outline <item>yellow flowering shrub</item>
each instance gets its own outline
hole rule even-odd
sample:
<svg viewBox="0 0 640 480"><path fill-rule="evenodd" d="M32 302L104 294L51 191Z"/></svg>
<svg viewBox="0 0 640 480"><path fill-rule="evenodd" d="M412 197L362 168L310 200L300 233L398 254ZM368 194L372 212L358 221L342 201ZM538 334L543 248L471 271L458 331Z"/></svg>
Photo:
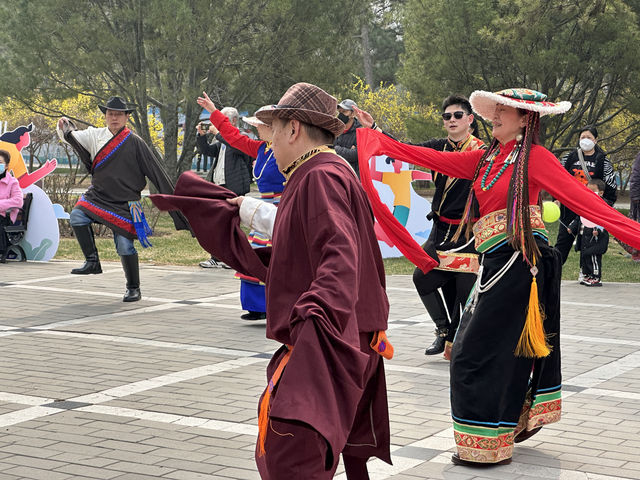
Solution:
<svg viewBox="0 0 640 480"><path fill-rule="evenodd" d="M159 118L152 114L148 114L147 116L149 128L149 131L153 145L164 156L164 145L162 133L163 133L163 124Z"/></svg>
<svg viewBox="0 0 640 480"><path fill-rule="evenodd" d="M443 136L442 124L438 109L433 105L424 105L417 102L410 93L401 87L392 84L387 86L381 84L374 90L360 78L356 77L355 83L346 87L343 98L352 98L362 110L369 112L379 126L399 140L417 142L425 141L431 138Z"/></svg>

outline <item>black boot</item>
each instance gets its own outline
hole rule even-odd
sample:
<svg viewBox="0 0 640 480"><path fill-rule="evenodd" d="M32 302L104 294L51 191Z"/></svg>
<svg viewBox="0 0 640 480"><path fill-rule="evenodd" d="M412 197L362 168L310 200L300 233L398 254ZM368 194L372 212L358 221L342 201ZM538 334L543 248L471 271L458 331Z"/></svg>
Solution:
<svg viewBox="0 0 640 480"><path fill-rule="evenodd" d="M137 254L121 256L121 261L127 282L126 285L126 292L123 298L123 302L130 302L139 301L141 298L139 272L138 255Z"/></svg>
<svg viewBox="0 0 640 480"><path fill-rule="evenodd" d="M448 328L437 328L435 331L436 338L430 346L425 349L425 355L435 355L444 352L446 340L448 333Z"/></svg>
<svg viewBox="0 0 640 480"><path fill-rule="evenodd" d="M95 242L92 228L90 224L87 225L73 226L74 233L85 257L85 262L82 267L71 270L70 274L100 274L102 271Z"/></svg>
<svg viewBox="0 0 640 480"><path fill-rule="evenodd" d="M436 339L425 351L425 355L433 355L441 353L444 351L445 343L449 328L449 321L446 307L438 291L435 291L426 295L420 295L420 298L436 326Z"/></svg>

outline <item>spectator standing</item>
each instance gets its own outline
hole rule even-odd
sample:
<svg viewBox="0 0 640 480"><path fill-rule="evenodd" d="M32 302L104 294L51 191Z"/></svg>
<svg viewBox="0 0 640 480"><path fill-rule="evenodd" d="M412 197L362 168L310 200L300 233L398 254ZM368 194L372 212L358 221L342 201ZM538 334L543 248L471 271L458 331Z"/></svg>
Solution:
<svg viewBox="0 0 640 480"><path fill-rule="evenodd" d="M357 152L356 133L356 129L362 127L356 116L357 103L350 99L344 99L338 106L338 119L345 123L345 130L335 139L335 149L336 153L346 159L359 177L359 169Z"/></svg>
<svg viewBox="0 0 640 480"><path fill-rule="evenodd" d="M209 128L209 132L213 133L215 141L208 144L206 133L202 128L203 123L197 125L197 144L199 151L203 154L213 158L213 164L207 175L207 180L224 187L239 195L244 195L250 191L251 175L251 158L243 152L232 147L228 144L212 124ZM220 111L226 116L234 127L238 128L239 116L238 111L232 107L226 107Z"/></svg>
<svg viewBox="0 0 640 480"><path fill-rule="evenodd" d="M568 227L569 231L576 235L576 243L575 247L576 251L580 252L580 269L584 276L583 280L580 283L585 286L596 287L602 286L602 256L608 250L609 234L605 229L589 221L580 215ZM591 179L586 186L596 194L602 197L605 189L605 185L603 181L599 179Z"/></svg>
<svg viewBox="0 0 640 480"><path fill-rule="evenodd" d="M640 152L636 157L633 164L630 182L630 218L640 223Z"/></svg>
<svg viewBox="0 0 640 480"><path fill-rule="evenodd" d="M585 186L592 178L604 180L605 190L603 199L612 207L617 198L617 187L613 167L602 148L597 144L598 132L595 126L584 126L579 133L579 146L566 157L564 167L574 178ZM575 239L575 233L569 233L567 227L577 218L576 214L564 205L561 205L561 214L560 221L563 228L559 228L555 248L560 251L563 265L565 263ZM583 281L582 271L578 280Z"/></svg>

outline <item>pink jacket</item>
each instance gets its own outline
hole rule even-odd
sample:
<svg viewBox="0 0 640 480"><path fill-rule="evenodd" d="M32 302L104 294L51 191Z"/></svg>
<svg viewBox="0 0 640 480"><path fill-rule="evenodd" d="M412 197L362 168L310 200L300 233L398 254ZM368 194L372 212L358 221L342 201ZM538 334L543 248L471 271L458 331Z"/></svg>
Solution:
<svg viewBox="0 0 640 480"><path fill-rule="evenodd" d="M16 207L20 208L23 204L23 193L19 185L18 180L13 177L9 172L0 181L0 215L6 215L6 213L9 208ZM15 209L11 211L10 216L11 221L14 222L19 212Z"/></svg>

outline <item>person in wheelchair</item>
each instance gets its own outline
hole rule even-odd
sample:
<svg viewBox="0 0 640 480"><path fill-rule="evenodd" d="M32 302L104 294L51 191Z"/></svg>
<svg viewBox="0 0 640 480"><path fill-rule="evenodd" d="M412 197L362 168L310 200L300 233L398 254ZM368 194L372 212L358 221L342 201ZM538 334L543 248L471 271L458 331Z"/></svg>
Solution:
<svg viewBox="0 0 640 480"><path fill-rule="evenodd" d="M5 227L12 224L16 220L18 213L18 209L22 207L23 203L23 193L19 185L18 180L13 177L9 171L10 155L6 150L0 150L0 262L4 263L6 260L6 253L8 246L7 237L5 231Z"/></svg>

